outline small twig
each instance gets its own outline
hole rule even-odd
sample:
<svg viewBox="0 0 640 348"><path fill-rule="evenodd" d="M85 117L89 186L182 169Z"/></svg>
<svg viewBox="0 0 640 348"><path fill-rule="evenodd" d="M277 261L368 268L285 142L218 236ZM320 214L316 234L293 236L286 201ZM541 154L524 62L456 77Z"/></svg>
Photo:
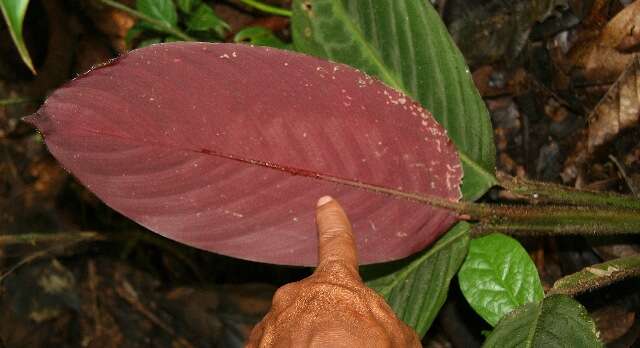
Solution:
<svg viewBox="0 0 640 348"><path fill-rule="evenodd" d="M120 3L112 0L99 0L104 4L122 11L134 17L144 21L152 25L157 29L164 32L175 36L185 41L197 41L196 39L190 36L179 29L163 21L149 16L145 14Z"/></svg>
<svg viewBox="0 0 640 348"><path fill-rule="evenodd" d="M0 106L4 107L5 106L30 102L35 101L36 100L32 98L22 97L12 97L10 98L0 99Z"/></svg>
<svg viewBox="0 0 640 348"><path fill-rule="evenodd" d="M123 280L120 286L116 286L116 293L151 322L163 330L171 336L176 338L181 347L187 347L192 348L195 346L182 337L178 337L176 333L172 328L172 327L163 321L151 311L146 306L140 302L138 295L131 284L127 281Z"/></svg>
<svg viewBox="0 0 640 348"><path fill-rule="evenodd" d="M618 170L622 176L625 182L632 193L635 197L640 197L637 189L634 184L628 176L627 177L626 171L622 164L617 160L617 158L612 155L608 155L609 159L615 164Z"/></svg>
<svg viewBox="0 0 640 348"><path fill-rule="evenodd" d="M99 280L96 271L95 263L93 259L90 259L87 265L88 279L89 288L91 293L91 300L92 310L94 318L94 337L100 338L102 334L102 327L100 315L98 305L98 300L97 291Z"/></svg>
<svg viewBox="0 0 640 348"><path fill-rule="evenodd" d="M49 248L35 252L26 257L11 267L6 271L2 274L0 274L0 283L2 283L4 279L19 268L33 261L46 256L52 251L58 249L62 250L71 245L76 243L74 242L70 242L62 245L55 245Z"/></svg>
<svg viewBox="0 0 640 348"><path fill-rule="evenodd" d="M7 234L0 234L0 247L21 244L31 244L57 242L55 243L64 242L69 242L74 243L84 241L101 240L105 240L106 236L93 231L86 231L82 232L51 233L43 233Z"/></svg>
<svg viewBox="0 0 640 348"><path fill-rule="evenodd" d="M257 9L267 13L280 16L291 17L293 11L273 6L254 0L240 0L240 2Z"/></svg>
<svg viewBox="0 0 640 348"><path fill-rule="evenodd" d="M83 231L79 232L34 233L16 234L6 234L0 233L0 247L23 244L53 243L70 242L74 243L86 241L133 241L134 244L138 239L145 243L153 245L161 249L167 250L188 267L195 275L198 279L203 280L205 277L196 265L186 255L172 247L166 239L155 237L151 234L147 232L132 231L126 235L122 234L111 234L107 235L93 231Z"/></svg>

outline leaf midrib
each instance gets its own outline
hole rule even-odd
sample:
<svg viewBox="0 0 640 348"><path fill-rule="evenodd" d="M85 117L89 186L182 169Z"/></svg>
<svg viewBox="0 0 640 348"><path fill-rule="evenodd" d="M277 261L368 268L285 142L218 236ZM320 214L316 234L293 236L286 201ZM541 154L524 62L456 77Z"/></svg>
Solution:
<svg viewBox="0 0 640 348"><path fill-rule="evenodd" d="M133 143L142 143L154 146L163 146L173 148L181 151L192 152L224 159L261 167L286 173L291 176L300 176L347 186L355 189L389 196L395 199L404 199L433 207L450 211L454 215L458 213L459 205L458 201L451 201L448 197L444 197L423 193L414 193L401 191L377 184L371 184L353 179L346 179L328 174L306 169L297 168L272 162L266 162L262 160L257 160L204 148L197 149L191 148L187 148L174 144L157 141L142 140L117 134L99 131L82 127L76 127L87 133L100 136L108 136L129 141ZM46 142L47 135L43 134ZM31 116L38 115L37 113Z"/></svg>
<svg viewBox="0 0 640 348"><path fill-rule="evenodd" d="M332 1L332 7L338 11L333 12L344 22L346 27L353 33L353 37L358 41L359 41L369 55L371 60L379 67L381 72L385 75L384 81L392 87L409 95L402 84L396 76L394 76L393 71L388 69L381 58L376 54L374 49L365 39L363 34L350 19L345 8L340 1Z"/></svg>
<svg viewBox="0 0 640 348"><path fill-rule="evenodd" d="M536 304L536 311L535 320L534 320L528 335L525 343L527 348L532 348L533 346L534 337L538 327L544 304L544 298L543 300L537 303Z"/></svg>

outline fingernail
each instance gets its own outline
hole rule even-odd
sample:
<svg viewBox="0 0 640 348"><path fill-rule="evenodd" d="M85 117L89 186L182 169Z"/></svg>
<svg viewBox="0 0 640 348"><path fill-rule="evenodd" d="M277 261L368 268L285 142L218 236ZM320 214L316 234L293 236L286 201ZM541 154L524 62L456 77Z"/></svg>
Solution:
<svg viewBox="0 0 640 348"><path fill-rule="evenodd" d="M334 199L330 196L324 196L320 198L317 203L317 207L319 207L328 203Z"/></svg>

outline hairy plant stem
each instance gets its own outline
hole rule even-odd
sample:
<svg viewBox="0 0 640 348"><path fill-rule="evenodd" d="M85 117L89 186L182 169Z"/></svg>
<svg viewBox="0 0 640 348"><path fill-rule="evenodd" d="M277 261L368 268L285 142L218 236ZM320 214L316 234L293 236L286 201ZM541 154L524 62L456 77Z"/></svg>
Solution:
<svg viewBox="0 0 640 348"><path fill-rule="evenodd" d="M179 29L163 21L149 16L145 14L120 3L112 0L99 0L104 4L122 11L136 18L144 21L154 26L158 30L163 32L177 37L185 41L197 41L196 39L188 35Z"/></svg>
<svg viewBox="0 0 640 348"><path fill-rule="evenodd" d="M582 270L564 277L555 282L552 289L546 295L557 294L564 294L572 296L606 286L608 285L628 278L640 276L640 254L631 256L620 258L587 267Z"/></svg>
<svg viewBox="0 0 640 348"><path fill-rule="evenodd" d="M581 190L574 189L566 186L539 182L516 178L503 174L498 174L499 184L510 192L533 204L543 203L546 204L555 204L611 208L640 210L640 200L635 197L611 193Z"/></svg>
<svg viewBox="0 0 640 348"><path fill-rule="evenodd" d="M506 205L463 202L437 196L402 191L398 189L375 185L298 168L284 166L280 164L245 158L233 155L201 148L198 152L213 156L280 171L292 175L301 176L347 186L374 193L386 195L456 212L461 220L474 220L480 222L480 229L497 231L522 232L533 234L619 234L640 233L640 209L634 209L633 203L628 203L622 207L615 205L611 206L594 204L586 200L580 200L574 203L585 203L581 206L564 204L542 205ZM616 201L625 201L621 195Z"/></svg>
<svg viewBox="0 0 640 348"><path fill-rule="evenodd" d="M473 228L473 234L483 234L493 232L500 232L512 234L537 235L567 235L572 234L593 235L640 234L640 212L624 209L608 209L578 206L511 206L476 204L467 204L467 209L461 209L468 214L471 220L476 220L480 222Z"/></svg>
<svg viewBox="0 0 640 348"><path fill-rule="evenodd" d="M292 17L292 11L285 9L273 6L254 0L239 0L243 3L249 6L257 9L263 12L275 15L287 17Z"/></svg>
<svg viewBox="0 0 640 348"><path fill-rule="evenodd" d="M586 204L581 206L573 205L511 205L489 204L466 202L458 202L434 196L425 196L367 184L315 173L316 178L409 200L453 211L459 214L462 219L469 220L474 220L479 222L475 229L476 233L483 233L499 231L513 233L554 235L573 234L640 234L640 209L632 209L633 205L615 206L598 205L586 200L578 202Z"/></svg>

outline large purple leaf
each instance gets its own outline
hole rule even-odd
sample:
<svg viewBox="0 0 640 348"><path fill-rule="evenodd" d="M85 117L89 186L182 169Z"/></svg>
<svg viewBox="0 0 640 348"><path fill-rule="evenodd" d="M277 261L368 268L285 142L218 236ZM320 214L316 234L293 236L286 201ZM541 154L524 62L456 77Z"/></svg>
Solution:
<svg viewBox="0 0 640 348"><path fill-rule="evenodd" d="M278 264L316 265L317 259L314 204L319 196L330 195L342 202L354 225L361 264L394 260L419 251L444 232L458 219L452 212L356 186L363 184L455 201L460 198L461 167L457 154L444 129L414 101L353 68L282 50L231 44L171 43L135 50L68 83L53 93L38 112L28 119L41 130L50 151L72 173L111 207L153 231L192 246L235 257Z"/></svg>

